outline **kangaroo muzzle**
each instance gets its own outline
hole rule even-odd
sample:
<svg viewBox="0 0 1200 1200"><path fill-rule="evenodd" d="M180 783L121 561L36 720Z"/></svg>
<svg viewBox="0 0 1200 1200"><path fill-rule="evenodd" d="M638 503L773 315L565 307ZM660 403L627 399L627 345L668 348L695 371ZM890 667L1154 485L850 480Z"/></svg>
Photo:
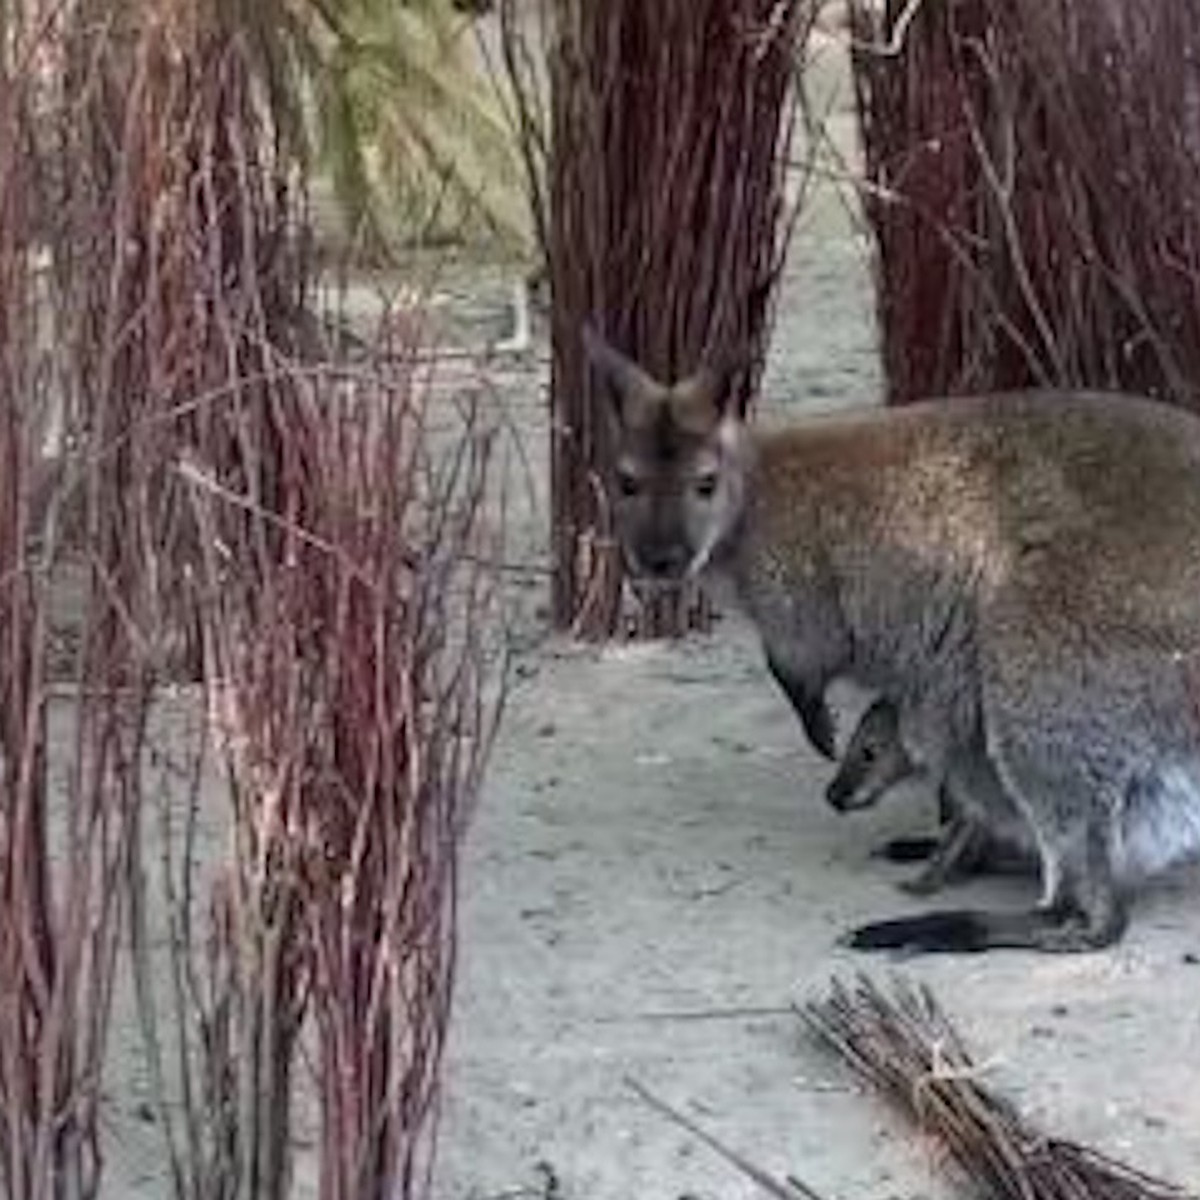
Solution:
<svg viewBox="0 0 1200 1200"><path fill-rule="evenodd" d="M640 543L626 550L627 561L635 573L652 581L675 582L682 580L688 573L692 557L688 548L675 539Z"/></svg>
<svg viewBox="0 0 1200 1200"><path fill-rule="evenodd" d="M879 788L861 788L858 781L847 778L840 771L826 788L825 794L827 802L837 811L844 812L863 810L874 806L882 794Z"/></svg>

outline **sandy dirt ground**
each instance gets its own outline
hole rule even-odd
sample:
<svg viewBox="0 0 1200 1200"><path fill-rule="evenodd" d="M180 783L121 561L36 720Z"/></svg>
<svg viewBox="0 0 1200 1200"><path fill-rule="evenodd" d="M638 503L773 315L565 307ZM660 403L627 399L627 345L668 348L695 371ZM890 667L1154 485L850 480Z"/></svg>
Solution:
<svg viewBox="0 0 1200 1200"><path fill-rule="evenodd" d="M893 962L838 950L835 939L851 924L922 907L895 888L907 870L870 856L886 836L929 829L932 799L914 784L871 813L839 817L821 799L831 768L813 755L763 667L750 630L730 615L712 637L675 644L578 648L544 635L545 576L513 581L519 650L511 700L464 857L460 957L435 1192L439 1200L666 1200L752 1197L757 1187L632 1095L630 1078L652 1089L773 1174L797 1174L830 1200L954 1195L934 1150L810 1042L790 1006L825 990L832 973L905 971L932 984L984 1063L985 1075L1048 1129L1081 1138L1178 1180L1200 1180L1200 872L1176 874L1140 901L1123 944L1103 953L1057 958L1014 952ZM817 194L793 245L764 392L763 418L780 421L798 412L877 401L879 389L866 252L834 191ZM111 1142L105 1196L160 1200L170 1194L132 1020L119 1019L113 1046ZM544 464L543 368L503 365L497 375L532 462ZM507 282L500 272L448 287L444 303L463 320L505 335ZM545 477L539 473L518 508L512 557L545 565ZM1028 904L1032 881L973 881L955 894L965 903ZM314 1195L302 1130L296 1196ZM843 695L843 736L862 697Z"/></svg>

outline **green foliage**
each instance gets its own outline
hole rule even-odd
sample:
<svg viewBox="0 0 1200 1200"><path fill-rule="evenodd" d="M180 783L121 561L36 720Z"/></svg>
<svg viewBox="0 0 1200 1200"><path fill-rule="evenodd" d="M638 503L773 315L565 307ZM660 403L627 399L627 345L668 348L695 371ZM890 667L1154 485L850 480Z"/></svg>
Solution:
<svg viewBox="0 0 1200 1200"><path fill-rule="evenodd" d="M478 63L472 24L446 0L277 0L258 6L246 0L247 16L263 34L264 62L301 103L308 148L317 169L328 179L349 233L380 246L410 240L490 234L510 243L528 238L520 170L515 145L489 79Z"/></svg>
<svg viewBox="0 0 1200 1200"><path fill-rule="evenodd" d="M182 0L157 10L157 19L175 22L181 30L236 31L254 64L284 152L309 169L331 193L339 223L357 241L381 250L407 241L491 237L515 249L531 241L524 179L515 138L478 50L475 23L448 0ZM135 31L148 12L137 0L70 0L62 7L38 0L0 0L0 65L20 55L20 45L34 30L58 27L47 18L52 9L74 29Z"/></svg>

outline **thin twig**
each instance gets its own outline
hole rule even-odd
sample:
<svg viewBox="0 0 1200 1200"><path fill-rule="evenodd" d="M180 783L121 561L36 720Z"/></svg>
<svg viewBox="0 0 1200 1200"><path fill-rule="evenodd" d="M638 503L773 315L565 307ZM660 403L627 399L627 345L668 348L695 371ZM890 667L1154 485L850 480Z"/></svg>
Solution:
<svg viewBox="0 0 1200 1200"><path fill-rule="evenodd" d="M779 1200L824 1200L819 1194L793 1176L780 1180L752 1162L739 1152L729 1147L686 1115L663 1100L634 1078L626 1076L625 1083L645 1104L682 1128L746 1176L767 1193Z"/></svg>

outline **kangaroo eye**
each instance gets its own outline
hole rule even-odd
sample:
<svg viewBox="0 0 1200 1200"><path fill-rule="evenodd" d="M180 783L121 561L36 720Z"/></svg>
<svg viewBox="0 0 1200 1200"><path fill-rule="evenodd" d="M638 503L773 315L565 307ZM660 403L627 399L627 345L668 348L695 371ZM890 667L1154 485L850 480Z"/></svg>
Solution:
<svg viewBox="0 0 1200 1200"><path fill-rule="evenodd" d="M863 762L867 764L873 763L876 757L876 751L874 747L870 746L864 746L860 752L860 756Z"/></svg>
<svg viewBox="0 0 1200 1200"><path fill-rule="evenodd" d="M627 470L619 470L617 474L617 482L620 493L626 497L633 497L639 494L641 490L641 480L634 473Z"/></svg>
<svg viewBox="0 0 1200 1200"><path fill-rule="evenodd" d="M718 475L714 472L710 472L698 477L695 483L695 491L699 497L707 499L714 496L718 487Z"/></svg>

